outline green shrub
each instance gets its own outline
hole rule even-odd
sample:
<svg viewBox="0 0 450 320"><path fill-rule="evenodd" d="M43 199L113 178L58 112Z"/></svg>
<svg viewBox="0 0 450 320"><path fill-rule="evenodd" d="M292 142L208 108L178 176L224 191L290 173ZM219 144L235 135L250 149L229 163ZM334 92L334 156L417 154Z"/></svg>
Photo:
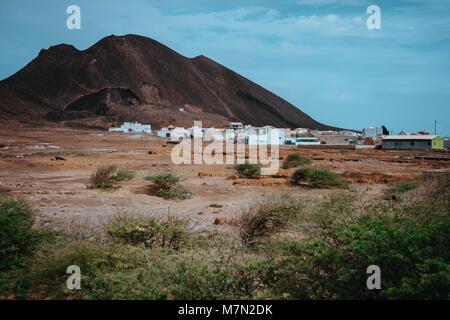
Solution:
<svg viewBox="0 0 450 320"><path fill-rule="evenodd" d="M183 187L179 186L175 186L168 189L164 189L160 188L156 193L157 196L160 197L168 199L172 198L187 199L191 196L192 193L187 189Z"/></svg>
<svg viewBox="0 0 450 320"><path fill-rule="evenodd" d="M187 199L191 196L191 192L185 188L180 186L176 186L181 179L177 176L171 173L164 174L160 174L152 176L148 176L143 179L147 180L151 180L157 187L156 196L164 198L174 198Z"/></svg>
<svg viewBox="0 0 450 320"><path fill-rule="evenodd" d="M109 190L113 190L121 188L121 186L109 184L108 184L97 185L99 186L88 185L87 188L90 189L96 189Z"/></svg>
<svg viewBox="0 0 450 320"><path fill-rule="evenodd" d="M417 188L418 184L417 182L410 182L412 183L407 183L399 185L394 188L394 191L398 192L403 193L413 190L416 188Z"/></svg>
<svg viewBox="0 0 450 320"><path fill-rule="evenodd" d="M374 204L363 209L352 207L351 202L346 202L341 199L325 199L303 224L302 231L308 238L301 240L284 240L282 245L277 244L285 253L277 252L281 257L267 269L265 281L276 296L284 296L291 299L448 299L450 294L449 264L450 259L448 234L450 230L450 221L448 207L418 204L394 206L383 204ZM378 265L381 270L381 290L368 290L366 286L367 275L366 270L369 265Z"/></svg>
<svg viewBox="0 0 450 320"><path fill-rule="evenodd" d="M94 170L89 179L87 183L87 189L98 189L111 190L120 188L121 187L113 184L120 181L129 180L135 177L135 173L134 171L118 169L120 168L116 165L111 165L107 166L103 166Z"/></svg>
<svg viewBox="0 0 450 320"><path fill-rule="evenodd" d="M100 186L104 185L111 184L112 180L112 178L118 167L115 165L112 165L108 166L103 166L94 170L94 171L91 175L88 181L88 185L94 188L100 187Z"/></svg>
<svg viewBox="0 0 450 320"><path fill-rule="evenodd" d="M148 269L148 261L141 249L123 245L100 245L87 241L64 241L55 246L45 247L39 253L28 269L18 278L17 285L22 287L28 292L36 292L43 296L55 298L75 296L76 298L93 299L163 299L167 297L164 288L151 285L157 283L157 275ZM67 275L66 270L69 265L75 265L80 267L81 275L81 290L69 290L66 286Z"/></svg>
<svg viewBox="0 0 450 320"><path fill-rule="evenodd" d="M285 229L291 219L298 214L300 204L294 200L286 196L284 196L279 199L267 199L263 202L259 204L251 206L248 210L243 212L239 217L232 219L231 223L238 228L241 239L244 244L253 245L258 240L262 238L271 236Z"/></svg>
<svg viewBox="0 0 450 320"><path fill-rule="evenodd" d="M290 179L293 184L298 185L305 182L308 186L317 188L330 187L339 187L344 188L348 187L348 183L344 180L336 173L332 172L329 168L322 168L307 167L296 170Z"/></svg>
<svg viewBox="0 0 450 320"><path fill-rule="evenodd" d="M138 219L140 220L119 217L113 220L106 228L107 233L114 239L122 241L124 243L134 245L142 245L149 248L161 247L162 248L168 248L178 250L182 244L187 242L190 234L187 230L187 221L182 219L169 216L166 221L161 219L162 218L153 217L146 219Z"/></svg>
<svg viewBox="0 0 450 320"><path fill-rule="evenodd" d="M78 298L95 299L235 299L251 297L258 288L257 269L252 265L255 259L241 255L237 258L234 251L227 252L222 249L212 253L208 250L172 251L159 248L148 249L122 245L115 245L103 246L84 241L67 243L63 246L42 253L27 274L28 290L42 292L42 286L47 291L44 296L48 296L56 298L69 296L76 294ZM81 285L81 290L73 291L68 290L65 286L67 278L66 270L69 265L79 265L82 274Z"/></svg>
<svg viewBox="0 0 450 320"><path fill-rule="evenodd" d="M17 200L12 198L0 197L0 272L7 271L22 266L24 257L32 253L40 238L40 233L32 228L34 221L34 212L32 208L22 200Z"/></svg>
<svg viewBox="0 0 450 320"><path fill-rule="evenodd" d="M155 184L160 188L163 189L169 189L174 186L180 181L180 177L179 177L174 174L170 173L165 173L167 174L160 174L146 177L143 179L152 181Z"/></svg>
<svg viewBox="0 0 450 320"><path fill-rule="evenodd" d="M234 168L237 172L240 178L250 179L254 179L258 178L261 174L261 165L259 164L254 164L246 163L244 164L239 164L234 167Z"/></svg>
<svg viewBox="0 0 450 320"><path fill-rule="evenodd" d="M132 179L136 176L136 173L134 171L128 170L123 170L124 169L117 171L117 173L115 175L111 177L112 180L117 181L131 180Z"/></svg>
<svg viewBox="0 0 450 320"><path fill-rule="evenodd" d="M282 166L283 169L287 169L301 166L311 164L312 160L308 157L302 155L298 153L293 153L295 154L289 154L285 160Z"/></svg>
<svg viewBox="0 0 450 320"><path fill-rule="evenodd" d="M450 172L427 172L417 177L415 182L397 185L390 188L386 191L385 196L386 200L396 200L410 202L422 201L427 203L435 201L449 205L450 205Z"/></svg>

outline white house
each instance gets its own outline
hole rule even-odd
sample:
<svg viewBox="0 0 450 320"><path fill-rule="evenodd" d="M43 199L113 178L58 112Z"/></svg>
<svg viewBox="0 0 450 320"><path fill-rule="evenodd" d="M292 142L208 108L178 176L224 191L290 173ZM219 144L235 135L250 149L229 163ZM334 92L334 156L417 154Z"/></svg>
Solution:
<svg viewBox="0 0 450 320"><path fill-rule="evenodd" d="M222 130L217 129L213 127L209 128L207 128L204 133L204 140L207 141L214 141L218 142L220 141L224 141L224 131Z"/></svg>
<svg viewBox="0 0 450 320"><path fill-rule="evenodd" d="M132 123L128 122L123 123L120 128L109 128L110 133L111 132L115 132L134 133L141 133L150 134L152 133L151 129L151 125L143 125L137 122Z"/></svg>
<svg viewBox="0 0 450 320"><path fill-rule="evenodd" d="M245 143L249 145L280 145L284 144L285 138L285 131L286 130L267 126L263 128L252 128L244 132L245 138Z"/></svg>
<svg viewBox="0 0 450 320"><path fill-rule="evenodd" d="M162 128L161 129L157 131L157 135L158 137L169 138L170 136L171 131L173 130L166 127L164 127Z"/></svg>
<svg viewBox="0 0 450 320"><path fill-rule="evenodd" d="M192 138L203 138L203 129L197 126L190 127L192 128L187 129L189 137Z"/></svg>
<svg viewBox="0 0 450 320"><path fill-rule="evenodd" d="M175 127L170 133L170 137L172 141L179 141L189 137L189 131L183 127Z"/></svg>

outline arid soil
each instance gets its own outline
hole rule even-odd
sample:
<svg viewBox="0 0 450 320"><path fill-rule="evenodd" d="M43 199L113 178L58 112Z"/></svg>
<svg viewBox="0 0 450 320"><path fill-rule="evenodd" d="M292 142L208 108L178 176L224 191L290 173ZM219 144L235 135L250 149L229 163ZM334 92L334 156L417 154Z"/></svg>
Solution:
<svg viewBox="0 0 450 320"><path fill-rule="evenodd" d="M173 165L170 155L174 145L167 143L166 139L145 135L130 135L103 131L55 128L34 128L0 127L0 191L24 198L40 210L38 222L44 224L54 221L69 223L80 220L91 221L93 225L116 213L135 211L156 214L186 216L202 225L214 228L227 228L227 225L215 225L216 218L226 219L241 212L263 197L274 193L289 193L299 195L321 195L335 192L335 189L314 189L290 186L288 177L296 169L280 170L277 175L254 180L238 179L230 164L216 165ZM351 181L353 186L366 198L375 199L382 197L385 189L391 184L411 181L425 170L450 169L450 161L417 159L416 157L430 154L449 157L448 153L440 153L429 151L338 150L315 150L292 147L281 147L280 158L297 151L314 159L314 166L328 166ZM151 184L142 177L163 172L174 172L183 178L181 184L194 193L189 200L166 200L148 194ZM121 183L122 187L115 191L87 190L85 183L95 167L116 164L123 168L136 171L136 178Z"/></svg>

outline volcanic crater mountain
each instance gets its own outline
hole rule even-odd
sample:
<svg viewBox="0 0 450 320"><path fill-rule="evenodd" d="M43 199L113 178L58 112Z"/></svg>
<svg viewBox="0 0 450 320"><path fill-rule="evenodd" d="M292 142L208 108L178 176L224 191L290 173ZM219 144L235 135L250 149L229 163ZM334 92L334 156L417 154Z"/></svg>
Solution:
<svg viewBox="0 0 450 320"><path fill-rule="evenodd" d="M138 121L156 126L171 124L183 126L192 126L194 120L202 120L204 126L225 126L231 121L239 121L257 126L271 125L279 127L302 127L314 129L327 129L332 128L316 121L286 101L267 90L203 55L188 59L153 39L135 35L117 36L112 35L104 38L86 50L81 51L70 45L62 44L41 50L38 56L22 69L8 78L0 82L0 120L12 119L35 122L57 122L68 125L91 126L95 125L104 127L126 121Z"/></svg>

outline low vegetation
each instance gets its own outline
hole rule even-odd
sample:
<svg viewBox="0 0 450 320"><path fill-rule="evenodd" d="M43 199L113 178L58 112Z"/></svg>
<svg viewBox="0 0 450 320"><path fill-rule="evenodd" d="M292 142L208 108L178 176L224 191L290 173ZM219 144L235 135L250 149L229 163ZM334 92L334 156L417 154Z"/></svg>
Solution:
<svg viewBox="0 0 450 320"><path fill-rule="evenodd" d="M332 187L347 188L349 184L336 173L325 167L320 168L310 167L305 167L295 171L290 180L294 185L301 185L303 184L315 188L323 188Z"/></svg>
<svg viewBox="0 0 450 320"><path fill-rule="evenodd" d="M176 175L172 173L163 173L165 174L160 174L146 177L143 179L152 181L156 186L157 189L155 194L159 197L165 198L167 199L172 198L187 199L191 196L191 192L185 188L177 185L180 182L181 178Z"/></svg>
<svg viewBox="0 0 450 320"><path fill-rule="evenodd" d="M34 229L33 226L35 219L35 210L30 207L25 201L4 196L0 196L0 296L2 293L2 288L10 283L8 273L14 272L24 267L28 263L28 258L34 251L41 241L48 239L52 236L52 233L41 230Z"/></svg>
<svg viewBox="0 0 450 320"><path fill-rule="evenodd" d="M121 187L115 184L122 181L130 180L136 176L135 172L133 171L121 169L115 165L111 165L107 166L103 166L96 169L94 171L91 175L87 183L87 189L116 189Z"/></svg>
<svg viewBox="0 0 450 320"><path fill-rule="evenodd" d="M21 266L23 257L31 252L35 245L38 239L38 233L34 230L32 228L34 221L34 210L22 200L17 200L10 198L0 197L0 272L13 269Z"/></svg>
<svg viewBox="0 0 450 320"><path fill-rule="evenodd" d="M448 235L450 231L449 192L449 175L433 174L420 177L415 188L398 187L398 197L394 200L362 201L357 193L350 191L336 192L332 195L316 198L300 198L289 196L271 197L257 203L230 222L238 232L210 231L193 226L190 221L174 217L159 217L144 215L116 216L97 229L105 235L101 237L87 237L68 231L58 237L57 241L40 241L32 227L33 210L21 200L3 199L0 207L1 219L0 228L1 268L0 295L14 295L18 297L108 299L448 299L450 295L449 267L450 259ZM82 273L82 288L74 292L65 287L68 265L78 265ZM366 281L369 276L366 271L371 264L381 268L381 290L367 290ZM2 235L9 229L8 238Z"/></svg>
<svg viewBox="0 0 450 320"><path fill-rule="evenodd" d="M240 178L249 179L255 179L261 176L261 165L259 164L255 164L246 163L242 164L239 164L234 167Z"/></svg>
<svg viewBox="0 0 450 320"><path fill-rule="evenodd" d="M238 229L240 237L243 243L252 245L260 239L276 234L286 229L290 221L297 213L299 204L287 195L284 195L280 197L275 197L260 203L254 204L246 211L245 211L239 216L234 218L231 223L233 225Z"/></svg>
<svg viewBox="0 0 450 320"><path fill-rule="evenodd" d="M152 217L145 219L135 219L127 217L118 217L111 222L106 227L106 231L113 239L122 243L138 246L143 246L149 248L170 248L176 250L185 242L188 240L189 233L186 231L187 221L182 219L172 217L168 217L166 221L158 217Z"/></svg>
<svg viewBox="0 0 450 320"><path fill-rule="evenodd" d="M282 168L285 169L293 168L306 165L312 164L312 160L308 157L302 155L298 153L293 153L295 154L289 154L283 163Z"/></svg>

